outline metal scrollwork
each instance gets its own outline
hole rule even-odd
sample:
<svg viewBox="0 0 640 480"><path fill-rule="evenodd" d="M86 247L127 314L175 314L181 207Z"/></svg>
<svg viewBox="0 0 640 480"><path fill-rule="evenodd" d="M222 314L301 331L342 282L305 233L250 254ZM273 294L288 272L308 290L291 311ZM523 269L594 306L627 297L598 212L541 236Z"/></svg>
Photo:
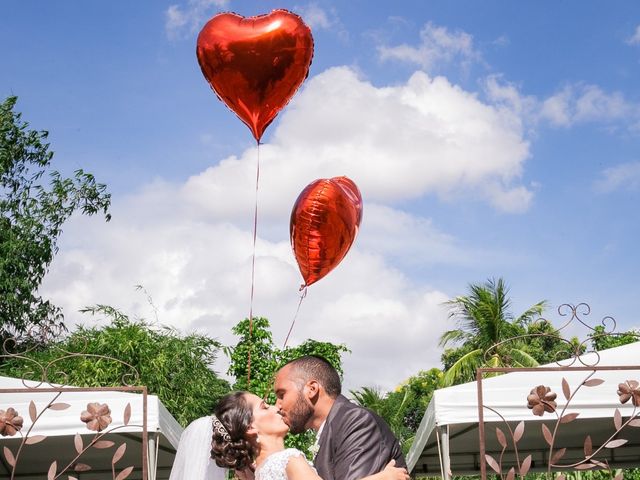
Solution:
<svg viewBox="0 0 640 480"><path fill-rule="evenodd" d="M52 417L64 415L71 411L71 403L80 394L95 393L96 400L87 402L85 409L72 419L67 416L64 421L77 425L77 431L72 440L65 437L55 437L55 442L70 442L73 454L69 459L51 458L46 478L50 480L65 479L77 479L76 475L95 470L90 461L84 460L88 452L103 451L103 458L109 457L112 480L125 480L134 470L134 465L123 465L128 442L120 435L113 435L125 431L138 431L142 433L142 458L141 462L142 478L147 479L146 451L147 445L147 392L145 387L134 386L141 379L138 371L128 363L109 356L86 353L86 340L81 352L73 352L59 346L54 347L59 355L43 363L27 355L39 346L37 342L20 342L15 338L8 338L3 342L0 360L24 362L34 368L24 374L19 388L0 388L0 440L2 460L10 475L10 480L18 479L21 471L28 470L25 458L26 452L47 440L53 441L40 426L45 421L51 421ZM89 388L66 386L69 376L59 368L65 361L74 359L113 362L125 367L121 386ZM132 397L135 405L140 405L139 410L128 401L121 411L114 411L108 403L100 401L104 396L104 392L141 393L140 397ZM33 398L27 404L23 402L21 406L4 404L14 398L8 394L27 394ZM64 385L51 383L51 378L62 379ZM142 422L131 423L132 412ZM45 329L37 335L51 335L51 330ZM2 441L19 439L18 443ZM28 345L21 350L20 345Z"/></svg>
<svg viewBox="0 0 640 480"><path fill-rule="evenodd" d="M485 358L490 358L501 346L510 342L521 342L528 337L550 337L565 342L571 347L564 358L557 360L556 366L532 368L482 368L478 370L478 409L480 424L480 457L482 477L486 478L487 470L505 480L513 480L517 474L522 477L531 471L534 462L532 454L525 455L526 451L520 447L525 436L525 430L538 429L546 446L542 458L546 459L546 470L548 478L555 472L607 469L615 480L622 480L622 473L613 470L608 459L613 457L612 451L623 447L629 442L629 435L636 437L635 428L640 428L640 366L618 365L600 365L601 356L598 352L587 349L587 341L626 335L640 340L640 335L634 332L616 333L616 320L608 315L601 320L599 328L591 326L585 319L591 312L589 305L581 303L577 305L563 304L557 309L560 317L569 317L563 325L552 333L539 333L514 337L504 341L485 352ZM551 421L536 422L531 424L521 420L517 425L507 421L497 408L484 404L482 390L482 377L505 373L534 371L584 372L584 376L577 383L573 375L574 386L567 379L568 373L562 377L559 391L555 391L548 385L535 385L522 395L522 401L530 410L534 417L551 417ZM582 445L583 454L581 459L562 462L569 450L558 443L560 433L565 429L572 429L581 414L579 406L574 406L584 389L609 388L606 394L620 405L614 410L611 429L605 438L593 438L591 434L585 435ZM490 437L500 446L498 451L492 454L486 452L486 435L483 414L485 410L499 418L502 425L495 428L495 436ZM586 327L590 333L589 339L581 342L572 342L561 337L560 332L571 325ZM601 371L620 371L622 375L616 388L598 376ZM566 473L558 473L555 480L565 480ZM630 372L624 377L624 371ZM508 452L510 460L506 460Z"/></svg>
<svg viewBox="0 0 640 480"><path fill-rule="evenodd" d="M22 351L18 350L20 345L17 338L12 337L4 340L0 357L0 361L19 360L31 366L35 369L28 371L22 376L25 388L37 388L44 384L51 384L51 377L56 376L61 378L60 384L68 384L68 374L60 370L54 370L63 362L75 359L88 359L98 361L104 361L119 364L125 368L125 372L121 375L121 386L131 386L139 384L140 374L134 366L120 359L104 355L86 353L88 346L88 340L80 337L84 345L77 351L70 351L54 343L49 347L58 353L55 358L44 363L29 356L29 353L37 349L39 344L28 342ZM35 386L26 384L25 380L32 380L40 383Z"/></svg>

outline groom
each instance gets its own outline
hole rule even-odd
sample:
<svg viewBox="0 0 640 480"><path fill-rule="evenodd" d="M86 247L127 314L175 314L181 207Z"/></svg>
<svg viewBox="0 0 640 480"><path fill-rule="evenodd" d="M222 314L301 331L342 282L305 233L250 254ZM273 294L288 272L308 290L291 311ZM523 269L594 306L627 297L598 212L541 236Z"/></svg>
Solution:
<svg viewBox="0 0 640 480"><path fill-rule="evenodd" d="M314 465L320 477L324 480L358 480L366 476L383 470L387 463L393 459L398 467L406 467L399 443L383 419L372 412L351 402L341 394L341 383L337 371L324 358L313 356L304 356L290 362L280 369L276 375L274 387L277 400L276 405L285 422L289 425L291 433L300 433L311 428L317 432L317 453L314 459Z"/></svg>

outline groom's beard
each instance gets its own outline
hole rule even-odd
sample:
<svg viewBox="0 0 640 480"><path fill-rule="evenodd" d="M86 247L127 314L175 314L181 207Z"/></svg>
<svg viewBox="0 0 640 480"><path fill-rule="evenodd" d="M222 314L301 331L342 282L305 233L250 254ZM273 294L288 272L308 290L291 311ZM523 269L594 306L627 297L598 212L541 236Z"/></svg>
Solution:
<svg viewBox="0 0 640 480"><path fill-rule="evenodd" d="M305 402L304 396L299 395L292 409L287 416L289 421L289 432L295 434L303 433L306 429L306 425L313 413L313 408Z"/></svg>

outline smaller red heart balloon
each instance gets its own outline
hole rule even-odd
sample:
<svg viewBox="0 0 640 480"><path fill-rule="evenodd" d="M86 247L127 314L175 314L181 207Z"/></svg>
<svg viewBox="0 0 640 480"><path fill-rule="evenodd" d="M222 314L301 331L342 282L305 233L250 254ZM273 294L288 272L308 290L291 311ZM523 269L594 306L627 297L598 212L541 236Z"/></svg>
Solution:
<svg viewBox="0 0 640 480"><path fill-rule="evenodd" d="M348 252L357 234L362 217L362 199L359 189L353 181L344 176L327 179L320 179L311 183L301 192L294 205L290 221L290 237L293 250L300 270L305 282L303 287L311 285L325 276L339 264Z"/></svg>
<svg viewBox="0 0 640 480"><path fill-rule="evenodd" d="M233 13L224 13L214 16L203 28L198 36L196 54L203 74L216 94L251 130L255 139L259 142L265 130L284 106L288 103L307 76L313 55L313 40L310 29L299 16L285 10L275 10L270 14L246 18Z"/></svg>

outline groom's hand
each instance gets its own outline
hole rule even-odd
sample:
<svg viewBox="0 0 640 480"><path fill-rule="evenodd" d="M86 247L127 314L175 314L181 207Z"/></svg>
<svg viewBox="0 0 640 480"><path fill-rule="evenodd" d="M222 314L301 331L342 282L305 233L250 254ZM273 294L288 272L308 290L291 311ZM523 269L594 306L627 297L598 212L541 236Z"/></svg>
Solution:
<svg viewBox="0 0 640 480"><path fill-rule="evenodd" d="M381 474L383 479L390 480L409 480L410 476L406 468L402 467L396 467L396 462L393 458L385 467Z"/></svg>

